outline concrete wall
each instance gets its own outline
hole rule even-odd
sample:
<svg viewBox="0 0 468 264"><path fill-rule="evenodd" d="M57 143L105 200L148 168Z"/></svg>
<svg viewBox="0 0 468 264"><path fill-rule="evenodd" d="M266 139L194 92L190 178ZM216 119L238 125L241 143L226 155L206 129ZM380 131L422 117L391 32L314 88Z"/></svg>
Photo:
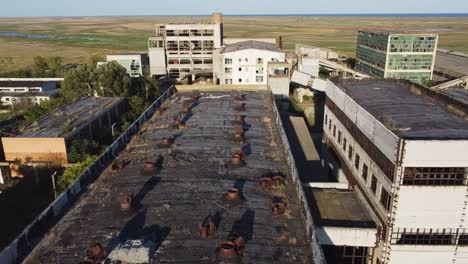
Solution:
<svg viewBox="0 0 468 264"><path fill-rule="evenodd" d="M317 227L316 232L321 245L347 246L368 247L372 248L375 246L376 238L376 228L362 228L340 227L323 226L321 227Z"/></svg>
<svg viewBox="0 0 468 264"><path fill-rule="evenodd" d="M285 53L254 49L246 49L238 51L220 54L221 60L221 76L218 76L221 84L226 84L226 79L231 79L233 84L240 85L249 84L267 84L268 66L268 62L275 60L282 62L285 62ZM227 58L232 59L232 64L225 64L225 59ZM233 71L230 73L226 73L224 68L229 68ZM262 58L263 62L260 64L256 63L258 58ZM263 77L262 81L257 82L257 76ZM238 71L240 67L241 71Z"/></svg>
<svg viewBox="0 0 468 264"><path fill-rule="evenodd" d="M63 164L67 163L67 152L64 138L30 138L8 137L2 137L2 142L6 161L13 161L19 158L23 163L29 160L36 162L52 161L58 164Z"/></svg>
<svg viewBox="0 0 468 264"><path fill-rule="evenodd" d="M149 55L150 69L150 73L152 76L157 75L165 75L166 73L166 60L165 49L163 48L150 48L148 49Z"/></svg>
<svg viewBox="0 0 468 264"><path fill-rule="evenodd" d="M403 158L403 166L408 167L468 167L468 140L419 140L417 141L405 140L405 146L404 148L405 152Z"/></svg>
<svg viewBox="0 0 468 264"><path fill-rule="evenodd" d="M398 192L398 206L395 211L395 217L394 228L447 228L468 227L468 216L462 215L466 199L467 186L410 186L400 185L400 189Z"/></svg>
<svg viewBox="0 0 468 264"><path fill-rule="evenodd" d="M392 245L391 258L388 264L404 264L408 263L417 264L446 264L463 263L467 263L466 261L456 262L451 262L454 256L455 246L443 246L435 245L437 246L423 245L425 246L417 245Z"/></svg>
<svg viewBox="0 0 468 264"><path fill-rule="evenodd" d="M303 188L302 183L299 177L295 161L289 143L280 115L275 99L272 96L273 100L273 111L275 115L275 120L277 127L279 130L282 143L286 158L289 168L291 177L300 202L301 207L302 217L305 222L306 228L306 233L308 238L310 242L311 249L313 253L314 259L314 264L326 264L326 262L323 251L319 243L318 236L316 230L316 226L314 223L306 196Z"/></svg>

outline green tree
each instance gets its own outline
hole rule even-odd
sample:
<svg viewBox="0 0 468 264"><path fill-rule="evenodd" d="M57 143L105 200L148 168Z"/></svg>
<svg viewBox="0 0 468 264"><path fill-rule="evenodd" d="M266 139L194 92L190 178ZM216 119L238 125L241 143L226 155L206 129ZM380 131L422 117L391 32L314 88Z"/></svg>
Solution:
<svg viewBox="0 0 468 264"><path fill-rule="evenodd" d="M99 62L106 61L106 59L102 56L97 54L93 54L90 58L89 62L91 67L95 68L97 67L97 63Z"/></svg>
<svg viewBox="0 0 468 264"><path fill-rule="evenodd" d="M96 156L87 156L83 161L76 164L72 167L70 167L66 168L63 174L63 175L58 178L57 187L58 192L60 193L62 192L75 181L76 181L81 174L85 171L85 169L95 162L96 158Z"/></svg>
<svg viewBox="0 0 468 264"><path fill-rule="evenodd" d="M65 74L64 81L61 90L61 94L68 102L72 102L82 97L89 96L93 96L96 91L96 75L93 68L88 65L80 65L77 67L69 71Z"/></svg>
<svg viewBox="0 0 468 264"><path fill-rule="evenodd" d="M145 99L148 101L154 101L160 94L159 86L159 82L156 80L150 77L147 77L145 80Z"/></svg>
<svg viewBox="0 0 468 264"><path fill-rule="evenodd" d="M131 93L132 84L133 80L127 72L126 69L116 62L110 62L96 68L95 72L97 77L97 87L100 88L96 90L97 95L101 96L112 97L112 96L125 97L129 96Z"/></svg>
<svg viewBox="0 0 468 264"><path fill-rule="evenodd" d="M101 150L100 146L97 142L93 140L83 139L75 139L70 142L70 145L67 152L68 156L68 161L71 163L75 163L84 161L89 155L99 154Z"/></svg>

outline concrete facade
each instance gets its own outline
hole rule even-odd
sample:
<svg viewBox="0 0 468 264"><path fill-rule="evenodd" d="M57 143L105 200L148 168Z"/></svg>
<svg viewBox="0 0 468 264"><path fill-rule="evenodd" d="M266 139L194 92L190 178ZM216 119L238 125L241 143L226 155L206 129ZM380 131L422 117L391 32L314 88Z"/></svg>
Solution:
<svg viewBox="0 0 468 264"><path fill-rule="evenodd" d="M215 70L217 71L216 77L219 81L220 84L237 84L235 85L267 84L267 79L270 74L268 71L268 64L271 62L285 62L285 55L275 44L253 41L246 41L228 45L221 51L218 59L220 69ZM272 49L263 48L264 45Z"/></svg>
<svg viewBox="0 0 468 264"><path fill-rule="evenodd" d="M465 263L468 249L468 230L466 224L468 220L466 213L468 202L467 184L468 162L468 138L466 134L468 123L459 127L454 125L452 129L459 130L454 134L447 133L451 130L440 130L440 138L434 134L428 135L396 129L402 125L396 121L392 123L383 122L373 114L377 110L363 107L362 102L358 103L362 98L351 97L344 89L360 89L359 82L350 88L342 88L340 83L329 82L327 89L327 103L325 109L324 136L327 152L331 153L326 159L327 166L331 165L339 180L348 182L351 187L359 193L379 224L378 238L372 263ZM454 118L459 119L456 114L446 111L446 119ZM435 123L439 122L428 116L427 122ZM420 128L409 126L405 130L415 130ZM381 87L383 83L375 82L374 87ZM405 100L415 95L401 97ZM405 110L407 116L414 114ZM423 97L427 95L416 95Z"/></svg>
<svg viewBox="0 0 468 264"><path fill-rule="evenodd" d="M438 41L438 34L420 33L388 32L384 31L360 31L358 34L356 60L356 69L373 77L385 78L404 79L423 84L431 81L432 79Z"/></svg>
<svg viewBox="0 0 468 264"><path fill-rule="evenodd" d="M182 79L188 76L196 77L197 75L202 76L208 76L213 74L213 51L221 47L223 42L223 32L222 15L215 12L212 16L212 23L182 24L176 24L156 25L156 36L149 39L149 47L151 70L151 74L154 76L165 74L163 67L165 67L168 74L173 78ZM165 57L164 62L161 58Z"/></svg>
<svg viewBox="0 0 468 264"><path fill-rule="evenodd" d="M127 71L131 77L143 77L148 75L148 69L149 65L148 61L148 57L146 53L124 53L120 54L113 54L107 55L107 62L114 61L118 63L124 67Z"/></svg>

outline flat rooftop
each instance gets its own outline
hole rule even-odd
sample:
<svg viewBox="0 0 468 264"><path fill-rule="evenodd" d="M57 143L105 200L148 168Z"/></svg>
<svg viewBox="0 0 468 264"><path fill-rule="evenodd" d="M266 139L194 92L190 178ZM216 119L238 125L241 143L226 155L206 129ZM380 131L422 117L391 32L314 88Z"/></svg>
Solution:
<svg viewBox="0 0 468 264"><path fill-rule="evenodd" d="M106 169L55 227L53 239L44 238L24 263L78 263L84 258L86 249L93 243L100 242L110 253L117 243L132 239L144 239L152 241L155 246L150 263L213 263L216 249L232 230L239 233L246 239L246 246L242 258L242 263L313 263L311 247L305 234L305 228L299 208L298 196L288 175L288 169L275 120L271 95L266 91L242 91L246 96L246 110L241 112L234 111L236 91L187 91L178 93L163 104L165 111L159 111L143 126L141 135L134 137L126 148L116 159L129 162L120 172ZM284 172L287 181L285 186L272 190L262 190L257 183L259 177L272 171ZM206 239L200 238L198 226L210 214L219 216L216 237ZM182 102L194 95L202 95L192 106L191 114L182 116L186 124L178 129L173 126L173 117L182 110ZM245 143L233 143L232 134L236 114L245 115ZM238 188L246 200L238 206L227 208L221 198L232 187ZM126 212L119 209L119 192L130 191L134 194L135 209ZM278 217L273 216L271 207L273 196L281 196L287 201L288 206L285 214ZM243 148L248 157L242 167L236 167L226 164L233 152ZM141 172L147 160L160 160L162 165L157 174L145 175ZM175 136L174 144L169 148L160 147L161 137Z"/></svg>
<svg viewBox="0 0 468 264"><path fill-rule="evenodd" d="M404 80L382 79L362 79L364 80L341 79L333 78L332 82L354 100L358 104L365 109L382 123L389 129L401 138L407 139L418 140L431 139L435 140L454 139L468 139L468 122L461 116L448 110L448 102L431 97L424 93L420 94L412 92L412 87L416 87L416 89L430 90L412 83Z"/></svg>
<svg viewBox="0 0 468 264"><path fill-rule="evenodd" d="M368 30L359 30L359 32L365 32L377 34L386 35L416 35L433 36L437 36L438 34L425 31L421 30L404 30L386 29L372 29Z"/></svg>
<svg viewBox="0 0 468 264"><path fill-rule="evenodd" d="M54 89L50 90L41 92L0 92L0 97L5 96L20 97L24 97L43 96L51 96L58 95L60 91L60 89Z"/></svg>
<svg viewBox="0 0 468 264"><path fill-rule="evenodd" d="M310 206L313 218L316 225L321 226L346 227L363 228L375 228L376 225L367 210L359 199L354 191L335 189L309 188L307 192L308 196L308 199L311 204Z"/></svg>
<svg viewBox="0 0 468 264"><path fill-rule="evenodd" d="M6 87L10 88L21 87L21 88L26 87L42 87L50 83L57 83L57 81L14 81L11 80L7 81L0 81L0 88L6 88Z"/></svg>
<svg viewBox="0 0 468 264"><path fill-rule="evenodd" d="M282 52L282 51L276 44L251 40L247 40L249 41L244 41L226 45L221 52L222 53L227 53L234 52L242 50L251 49L263 50L275 52Z"/></svg>
<svg viewBox="0 0 468 264"><path fill-rule="evenodd" d="M17 137L43 137L47 138L60 137L66 138L70 135L76 132L75 128L77 129L81 126L88 123L96 118L101 116L103 113L125 99L117 97L90 97L81 99L71 104L61 108L43 117L21 130ZM64 130L62 125L68 123L68 127L72 129L71 131Z"/></svg>
<svg viewBox="0 0 468 264"><path fill-rule="evenodd" d="M436 91L447 96L464 104L468 106L468 91L467 89L459 88L451 88L447 89L440 89Z"/></svg>
<svg viewBox="0 0 468 264"><path fill-rule="evenodd" d="M442 71L438 68L441 68L443 73L447 73L453 75L458 78L459 77L468 76L468 54L458 53L460 52L454 52L446 50L438 49L436 54L435 65L435 71Z"/></svg>

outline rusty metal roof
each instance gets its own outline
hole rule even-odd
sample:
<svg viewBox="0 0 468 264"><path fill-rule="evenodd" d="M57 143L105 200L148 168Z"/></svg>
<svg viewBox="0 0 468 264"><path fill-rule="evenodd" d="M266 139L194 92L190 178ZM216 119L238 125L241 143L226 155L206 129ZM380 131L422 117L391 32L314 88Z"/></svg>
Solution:
<svg viewBox="0 0 468 264"><path fill-rule="evenodd" d="M38 120L22 129L18 137L44 137L48 138L55 137L62 137L67 138L77 132L77 129L99 117L108 110L124 100L124 98L116 97L91 97L87 98L83 98L73 103L63 107L39 119ZM70 130L63 130L63 124L69 124Z"/></svg>
<svg viewBox="0 0 468 264"><path fill-rule="evenodd" d="M85 251L92 243L99 242L110 252L120 242L138 239L152 242L155 246L150 263L214 263L215 251L233 230L241 234L247 242L242 257L242 263L313 263L309 242L305 234L305 226L299 209L298 196L288 175L288 168L275 120L271 95L267 91L241 92L246 95L244 112L235 111L236 102L232 91L214 91L205 93L192 105L191 113L182 115L185 124L179 128L174 127L174 118L183 108L183 102L196 92L179 93L163 105L165 111L156 113L143 127L141 135L134 137L128 146L116 159L128 162L120 172L107 168L90 188L56 226L49 236L42 240L25 263L78 263L85 255ZM262 190L257 183L261 175L278 170L286 175L287 182L285 186L270 190ZM198 227L210 213L218 219L216 236L209 238L201 238ZM233 186L240 191L243 201L236 207L227 208L222 197ZM244 115L244 143L235 143L232 138L237 114ZM272 212L273 196L285 197L287 209L284 215L275 218ZM119 201L119 193L128 191L134 194L132 210L121 211ZM243 148L247 157L242 166L233 166L226 162L231 159L233 152ZM162 167L156 174L141 173L144 166L148 160L157 160ZM171 147L160 145L163 137L173 137L174 141Z"/></svg>

